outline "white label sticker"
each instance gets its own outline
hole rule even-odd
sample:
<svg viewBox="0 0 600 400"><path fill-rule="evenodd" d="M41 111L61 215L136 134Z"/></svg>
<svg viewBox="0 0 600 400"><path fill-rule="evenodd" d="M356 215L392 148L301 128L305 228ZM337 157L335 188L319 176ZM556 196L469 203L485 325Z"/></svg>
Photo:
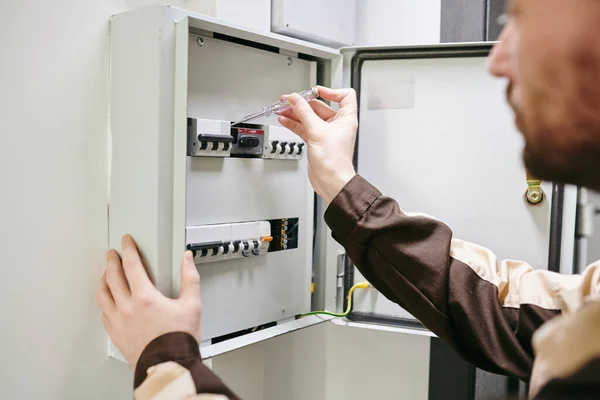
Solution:
<svg viewBox="0 0 600 400"><path fill-rule="evenodd" d="M415 98L415 84L413 79L400 81L370 81L367 88L367 110L383 110L406 109L410 109L414 108Z"/></svg>

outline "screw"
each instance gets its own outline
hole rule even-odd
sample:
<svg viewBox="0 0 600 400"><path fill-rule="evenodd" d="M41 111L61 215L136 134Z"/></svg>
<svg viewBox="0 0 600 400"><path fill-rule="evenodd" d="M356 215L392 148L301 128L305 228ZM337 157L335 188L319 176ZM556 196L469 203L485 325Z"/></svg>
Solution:
<svg viewBox="0 0 600 400"><path fill-rule="evenodd" d="M525 195L526 198L529 203L535 205L541 203L543 199L543 194L538 190L528 190Z"/></svg>
<svg viewBox="0 0 600 400"><path fill-rule="evenodd" d="M204 44L204 39L202 37L198 37L197 40L197 44L202 47Z"/></svg>
<svg viewBox="0 0 600 400"><path fill-rule="evenodd" d="M292 65L293 61L293 60L290 56L289 58L288 56L287 61L288 66Z"/></svg>

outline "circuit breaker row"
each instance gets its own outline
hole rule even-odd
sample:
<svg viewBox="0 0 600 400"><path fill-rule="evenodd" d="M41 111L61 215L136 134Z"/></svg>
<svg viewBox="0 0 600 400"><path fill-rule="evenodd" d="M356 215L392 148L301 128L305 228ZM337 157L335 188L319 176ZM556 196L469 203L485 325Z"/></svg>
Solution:
<svg viewBox="0 0 600 400"><path fill-rule="evenodd" d="M270 237L257 239L229 241L221 241L197 244L188 244L187 249L193 251L195 260L200 263L204 262L208 262L245 257L249 257L263 255L268 249L268 243L271 239Z"/></svg>
<svg viewBox="0 0 600 400"><path fill-rule="evenodd" d="M284 218L272 220L196 226L188 227L186 231L186 247L194 253L194 259L197 264L251 257L262 256L269 252L273 252L294 249L298 247L298 218Z"/></svg>
<svg viewBox="0 0 600 400"><path fill-rule="evenodd" d="M278 155L302 155L304 148L304 143L291 142L272 140L267 146L266 151L267 155L271 154L275 156Z"/></svg>
<svg viewBox="0 0 600 400"><path fill-rule="evenodd" d="M296 137L284 128L275 126L251 124L240 124L232 127L230 122L224 121L188 118L188 146L187 155L193 157L233 157L291 160L297 160L302 159L305 144L300 140L291 140Z"/></svg>

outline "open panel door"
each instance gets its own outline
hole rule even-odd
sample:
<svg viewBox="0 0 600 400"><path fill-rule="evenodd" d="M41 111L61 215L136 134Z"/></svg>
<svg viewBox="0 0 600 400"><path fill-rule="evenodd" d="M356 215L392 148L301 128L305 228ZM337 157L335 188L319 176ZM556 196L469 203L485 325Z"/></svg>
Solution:
<svg viewBox="0 0 600 400"><path fill-rule="evenodd" d="M572 263L575 196L575 188L567 188L568 203L564 201L565 187L544 182L542 186L545 196L541 203L533 205L526 201L527 177L521 158L523 139L515 128L512 114L505 100L505 81L491 77L485 68L491 44L447 45L394 48L356 48L342 50L345 59L344 84L356 89L359 105L359 131L354 162L358 172L387 196L394 198L404 212L424 213L443 221L453 230L454 236L489 248L501 259L525 260L536 268L548 268L558 271L570 268ZM424 328L410 313L388 300L374 288L354 293L354 308L348 319L352 321L418 328ZM364 278L351 262L347 262L344 274L344 292Z"/></svg>

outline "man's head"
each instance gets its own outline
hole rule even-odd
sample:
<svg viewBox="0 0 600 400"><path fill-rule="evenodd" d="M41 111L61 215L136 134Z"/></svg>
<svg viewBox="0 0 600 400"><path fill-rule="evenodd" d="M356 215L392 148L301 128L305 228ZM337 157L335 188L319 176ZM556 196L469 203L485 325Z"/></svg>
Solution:
<svg viewBox="0 0 600 400"><path fill-rule="evenodd" d="M509 15L508 22L497 44L490 55L489 70L494 76L508 78L507 96L515 113L518 127L525 137L524 162L531 173L542 179L581 185L594 189L600 189L600 0L509 0Z"/></svg>

